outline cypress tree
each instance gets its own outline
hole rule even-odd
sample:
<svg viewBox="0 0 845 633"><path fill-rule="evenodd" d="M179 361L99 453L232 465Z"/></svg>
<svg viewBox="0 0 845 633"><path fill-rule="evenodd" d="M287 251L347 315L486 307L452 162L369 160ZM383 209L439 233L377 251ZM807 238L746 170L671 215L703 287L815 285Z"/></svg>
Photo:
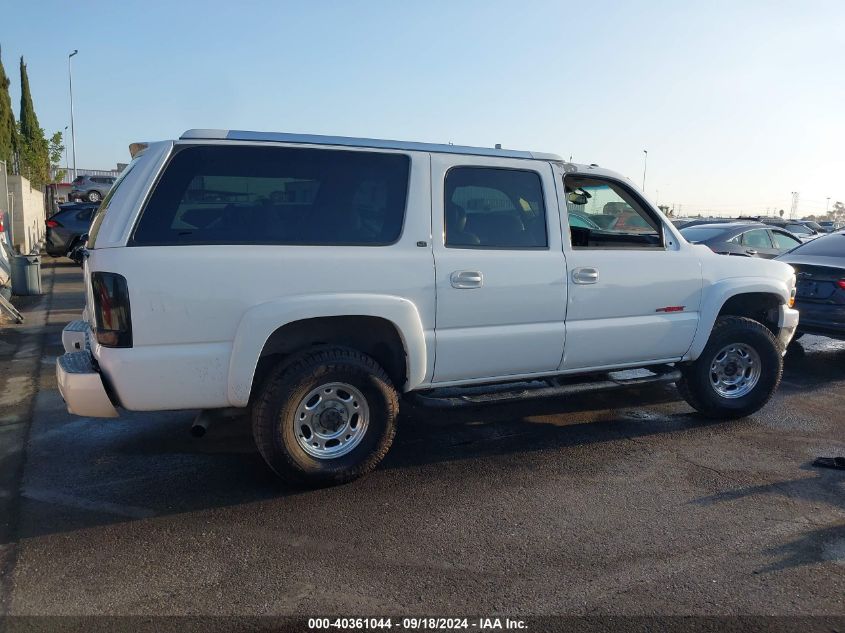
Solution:
<svg viewBox="0 0 845 633"><path fill-rule="evenodd" d="M19 125L19 140L21 167L21 171L31 182L33 186L42 187L49 179L49 154L48 145L43 131L38 122L31 95L26 65L22 56L20 60L21 94Z"/></svg>
<svg viewBox="0 0 845 633"><path fill-rule="evenodd" d="M7 164L7 169L10 170L14 151L16 150L16 137L17 133L15 120L9 91L10 81L6 74L2 61L2 57L0 54L0 161L5 161Z"/></svg>

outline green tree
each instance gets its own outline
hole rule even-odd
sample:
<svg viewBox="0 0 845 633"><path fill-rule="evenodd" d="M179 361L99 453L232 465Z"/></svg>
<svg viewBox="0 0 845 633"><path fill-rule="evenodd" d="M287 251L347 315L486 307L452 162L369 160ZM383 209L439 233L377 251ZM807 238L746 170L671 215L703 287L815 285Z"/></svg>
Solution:
<svg viewBox="0 0 845 633"><path fill-rule="evenodd" d="M49 140L49 159L51 171L55 170L55 174L51 181L57 183L63 181L65 174L65 170L58 169L61 163L62 156L65 148L63 144L63 135L61 131L56 131Z"/></svg>
<svg viewBox="0 0 845 633"><path fill-rule="evenodd" d="M21 92L20 113L18 125L20 134L18 141L21 173L28 178L33 186L40 188L49 181L49 147L43 131L39 124L33 105L26 65L22 56L20 62Z"/></svg>
<svg viewBox="0 0 845 633"><path fill-rule="evenodd" d="M845 220L845 204L840 201L836 201L833 206L828 213L828 220L840 222Z"/></svg>
<svg viewBox="0 0 845 633"><path fill-rule="evenodd" d="M5 161L10 167L13 160L13 156L17 145L17 129L9 91L10 82L0 58L0 161Z"/></svg>

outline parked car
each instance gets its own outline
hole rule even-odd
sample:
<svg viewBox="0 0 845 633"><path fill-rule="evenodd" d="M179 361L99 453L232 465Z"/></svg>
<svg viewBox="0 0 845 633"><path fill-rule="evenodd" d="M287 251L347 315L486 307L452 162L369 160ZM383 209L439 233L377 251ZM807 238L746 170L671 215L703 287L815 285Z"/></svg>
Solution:
<svg viewBox="0 0 845 633"><path fill-rule="evenodd" d="M822 221L818 223L823 231L827 233L833 232L842 228L842 224L838 222L832 221Z"/></svg>
<svg viewBox="0 0 845 633"><path fill-rule="evenodd" d="M57 362L58 385L71 414L114 418L120 408L138 411L249 408L256 445L271 468L285 479L312 484L347 482L373 469L388 451L395 433L401 394L423 407L452 407L573 393L648 382L676 382L684 399L701 413L721 420L749 415L764 406L780 383L783 352L799 323L792 306L795 278L789 265L761 259L719 257L706 247L689 244L662 214L619 174L599 167L566 163L556 154L339 137L193 129L175 141L131 145L133 160L104 201L93 223L87 249L85 319L68 324L62 335L66 352ZM626 217L624 230L594 226L609 213Z"/></svg>
<svg viewBox="0 0 845 633"><path fill-rule="evenodd" d="M802 243L798 238L785 230L754 222L729 222L731 223L703 224L681 229L681 234L691 243L702 244L719 254L771 259L796 247Z"/></svg>
<svg viewBox="0 0 845 633"><path fill-rule="evenodd" d="M836 232L806 243L777 259L793 266L797 276L796 306L800 313L799 333L811 333L845 340L845 232Z"/></svg>
<svg viewBox="0 0 845 633"><path fill-rule="evenodd" d="M94 215L99 205L98 203L68 203L60 206L59 211L50 217L46 222L46 242L45 249L48 255L55 257L65 256L73 249L80 240L81 236L88 233Z"/></svg>
<svg viewBox="0 0 845 633"><path fill-rule="evenodd" d="M814 222L810 222L797 220L783 220L776 218L766 217L762 217L758 220L766 224L779 227L788 231L797 237L803 242L818 238L823 234L818 226Z"/></svg>
<svg viewBox="0 0 845 633"><path fill-rule="evenodd" d="M86 250L88 235L87 233L82 235L72 248L68 251L67 256L73 262L80 266L84 266L84 261Z"/></svg>
<svg viewBox="0 0 845 633"><path fill-rule="evenodd" d="M79 175L72 182L72 187L68 197L72 201L86 201L96 203L100 202L105 196L116 180L116 176L101 176Z"/></svg>

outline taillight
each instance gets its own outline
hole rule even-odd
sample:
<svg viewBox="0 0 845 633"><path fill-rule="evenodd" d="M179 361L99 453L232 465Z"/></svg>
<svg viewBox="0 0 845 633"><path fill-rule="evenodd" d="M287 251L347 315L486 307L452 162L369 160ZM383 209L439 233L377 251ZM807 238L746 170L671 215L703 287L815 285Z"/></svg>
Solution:
<svg viewBox="0 0 845 633"><path fill-rule="evenodd" d="M49 228L56 228L61 226L61 225L58 221L51 219L50 219L46 221L46 226Z"/></svg>
<svg viewBox="0 0 845 633"><path fill-rule="evenodd" d="M0 210L0 233L4 232L5 231L4 220L4 212Z"/></svg>
<svg viewBox="0 0 845 633"><path fill-rule="evenodd" d="M105 347L120 348L127 348L132 347L132 332L128 289L126 280L122 275L104 272L94 272L91 278L93 294L95 321L95 335L98 342Z"/></svg>
<svg viewBox="0 0 845 633"><path fill-rule="evenodd" d="M844 289L845 289L845 279L842 279L836 282L836 283L839 288Z"/></svg>

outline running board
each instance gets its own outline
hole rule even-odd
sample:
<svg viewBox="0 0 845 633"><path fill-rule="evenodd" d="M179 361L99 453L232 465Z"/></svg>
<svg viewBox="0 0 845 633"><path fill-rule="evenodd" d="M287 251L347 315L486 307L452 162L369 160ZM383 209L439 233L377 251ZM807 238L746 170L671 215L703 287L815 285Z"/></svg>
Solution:
<svg viewBox="0 0 845 633"><path fill-rule="evenodd" d="M440 408L449 408L511 402L529 399L575 395L656 383L676 383L681 377L681 371L674 366L662 365L641 369L624 370L573 377L553 377L548 379L463 387L451 387L437 388L422 393L414 392L405 396L416 404L427 407Z"/></svg>

